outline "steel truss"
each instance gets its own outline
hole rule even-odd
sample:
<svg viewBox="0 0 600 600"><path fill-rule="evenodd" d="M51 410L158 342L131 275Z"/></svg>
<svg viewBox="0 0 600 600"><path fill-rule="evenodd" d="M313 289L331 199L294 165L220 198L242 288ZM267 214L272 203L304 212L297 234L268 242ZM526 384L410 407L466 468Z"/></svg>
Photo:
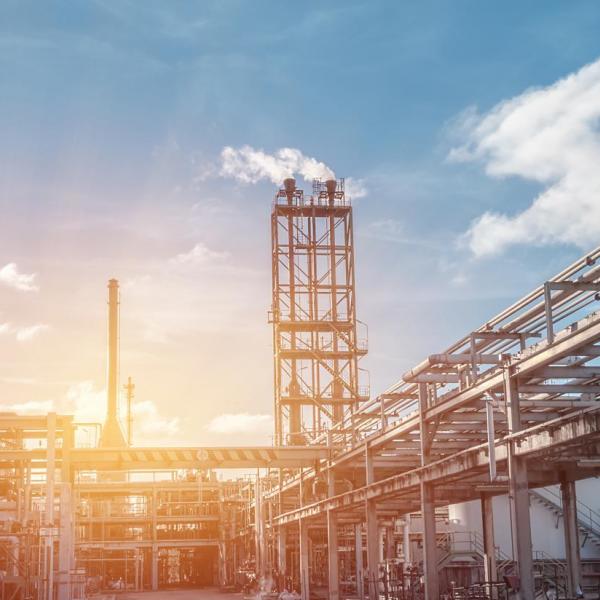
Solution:
<svg viewBox="0 0 600 600"><path fill-rule="evenodd" d="M305 197L302 190L297 189L293 179L287 179L275 198L271 216L272 238L272 305L270 319L273 324L275 413L275 444L307 444L346 414L351 415L357 410L360 401L368 399L368 390L360 386L358 362L367 353L366 336L358 338L356 313L352 208L344 193L344 181L313 182L313 196Z"/></svg>
<svg viewBox="0 0 600 600"><path fill-rule="evenodd" d="M423 522L423 567L426 599L435 600L440 595L435 511L450 504L480 498L486 515L491 511L490 496L509 493L514 551L513 571L520 579L519 597L532 600L534 592L528 488L560 483L563 495L569 590L573 594L582 581L574 514L574 481L600 474L600 314L597 303L600 298L600 249L596 249L441 353L434 354L405 373L398 383L333 424L328 432L314 438L314 443L330 442L333 458L301 473L280 473L261 497L274 513L264 541L286 539L297 526L300 561L299 580L303 585L303 597L309 598L312 566L308 553L310 530L327 531L329 559L329 598L338 598L338 525L357 524L366 546L366 573L371 585L356 591L377 599L381 591L376 584L381 542L380 531L387 520L419 511ZM489 518L483 523L489 557L488 577L498 577L493 540L493 521ZM286 564L280 547L280 565ZM357 554L356 565L364 559Z"/></svg>

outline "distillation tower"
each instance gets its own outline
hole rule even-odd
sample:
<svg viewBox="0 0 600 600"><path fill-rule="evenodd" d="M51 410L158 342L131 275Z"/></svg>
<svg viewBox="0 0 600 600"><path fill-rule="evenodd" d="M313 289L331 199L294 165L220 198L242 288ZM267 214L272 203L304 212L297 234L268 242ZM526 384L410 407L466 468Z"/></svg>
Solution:
<svg viewBox="0 0 600 600"><path fill-rule="evenodd" d="M275 443L279 445L303 445L312 441L345 416L353 413L361 400L368 399L368 388L360 383L359 359L366 354L366 335L358 335L359 322L356 317L353 229L351 205L345 194L343 180L314 181L312 196L306 197L293 178L288 178L276 195L271 216L272 238L272 309L270 315L273 326L275 412Z"/></svg>

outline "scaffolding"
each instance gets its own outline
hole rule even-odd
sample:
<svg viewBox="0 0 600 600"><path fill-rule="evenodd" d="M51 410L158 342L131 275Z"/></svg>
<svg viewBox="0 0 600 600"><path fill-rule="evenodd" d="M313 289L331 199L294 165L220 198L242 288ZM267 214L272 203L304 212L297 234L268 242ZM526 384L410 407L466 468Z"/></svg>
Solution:
<svg viewBox="0 0 600 600"><path fill-rule="evenodd" d="M301 445L312 441L348 413L356 412L360 401L368 399L369 389L360 382L359 361L367 352L366 326L360 338L357 332L359 325L356 316L354 254L352 208L345 194L343 180L314 181L312 196L305 197L303 190L297 189L294 179L287 179L275 198L271 216L272 238L272 306L270 317L273 327L275 415L275 444L280 445Z"/></svg>

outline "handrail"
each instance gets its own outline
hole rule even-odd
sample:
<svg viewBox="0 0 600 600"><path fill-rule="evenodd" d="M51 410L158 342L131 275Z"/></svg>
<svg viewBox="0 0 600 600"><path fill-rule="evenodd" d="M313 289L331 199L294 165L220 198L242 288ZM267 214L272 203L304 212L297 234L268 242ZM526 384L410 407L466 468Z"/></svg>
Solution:
<svg viewBox="0 0 600 600"><path fill-rule="evenodd" d="M485 548L482 535L477 531L468 530L470 531L463 531L447 532L446 537L449 541L450 547L455 551L457 551L460 544L467 544L466 552L472 552L474 551L480 554L485 554ZM494 546L496 557L496 559L503 562L508 561L512 562L512 558L502 551L501 546Z"/></svg>
<svg viewBox="0 0 600 600"><path fill-rule="evenodd" d="M577 520L578 524L600 538L600 514L582 501L577 498ZM531 490L531 495L540 497L543 500L552 504L563 513L564 510L562 504L562 497L552 489L547 488L539 488L545 493L542 493L538 490ZM557 500L547 498L544 494L548 494ZM584 516L589 520L586 522Z"/></svg>
<svg viewBox="0 0 600 600"><path fill-rule="evenodd" d="M495 331L503 333L525 333L538 336L547 333L547 328L543 284L475 330L473 334ZM416 386L401 379L378 396L362 404L360 409L364 412L372 412L374 418L365 420L357 426L357 433L365 437L382 427L378 407L383 403L387 412L393 412L393 417L400 418L414 412L418 405L414 399L382 400L385 396L404 391L404 395L416 392ZM561 290L552 296L552 325L581 311L595 300L595 293L584 290ZM449 354L473 351L491 354L508 353L519 354L523 349L521 339L497 339L479 340L472 349L472 334L468 334L449 347L444 353ZM595 265L600 256L600 246L593 250L550 279L555 282L567 281L586 282L597 282L600 278L600 266ZM349 423L351 415L345 415L340 421L333 425L329 435L335 435L335 431L343 431ZM493 372L498 366L494 365L480 373L478 377ZM527 348L533 349L547 343L545 339L534 345L530 344ZM315 442L323 441L325 436L315 437Z"/></svg>
<svg viewBox="0 0 600 600"><path fill-rule="evenodd" d="M533 550L533 560L553 565L556 568L561 570L566 571L566 566L565 562L558 559L549 554L543 550Z"/></svg>

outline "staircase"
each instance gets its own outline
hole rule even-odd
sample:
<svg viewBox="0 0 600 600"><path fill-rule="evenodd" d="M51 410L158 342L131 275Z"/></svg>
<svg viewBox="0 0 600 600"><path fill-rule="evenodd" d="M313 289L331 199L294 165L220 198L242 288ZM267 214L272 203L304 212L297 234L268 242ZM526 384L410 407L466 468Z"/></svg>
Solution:
<svg viewBox="0 0 600 600"><path fill-rule="evenodd" d="M446 533L442 544L437 544L447 551L438 562L438 568L441 569L453 562L462 557L467 561L474 561L474 566L483 566L485 552L482 535L475 531L466 531L464 532L452 532ZM495 547L496 555L496 562L497 570L500 576L513 564L512 558L503 552L499 547Z"/></svg>
<svg viewBox="0 0 600 600"><path fill-rule="evenodd" d="M534 570L534 575L536 583L536 590L542 589L546 583L553 587L562 595L566 594L567 588L567 572L566 561L557 559L546 552L542 550L533 550Z"/></svg>
<svg viewBox="0 0 600 600"><path fill-rule="evenodd" d="M588 542L600 549L600 514L581 501L577 500L577 521L579 532L579 537L582 548ZM543 506L554 514L556 518L556 527L558 527L559 521L563 516L562 501L560 495L550 488L542 488L539 490L531 490L530 495L531 499Z"/></svg>

